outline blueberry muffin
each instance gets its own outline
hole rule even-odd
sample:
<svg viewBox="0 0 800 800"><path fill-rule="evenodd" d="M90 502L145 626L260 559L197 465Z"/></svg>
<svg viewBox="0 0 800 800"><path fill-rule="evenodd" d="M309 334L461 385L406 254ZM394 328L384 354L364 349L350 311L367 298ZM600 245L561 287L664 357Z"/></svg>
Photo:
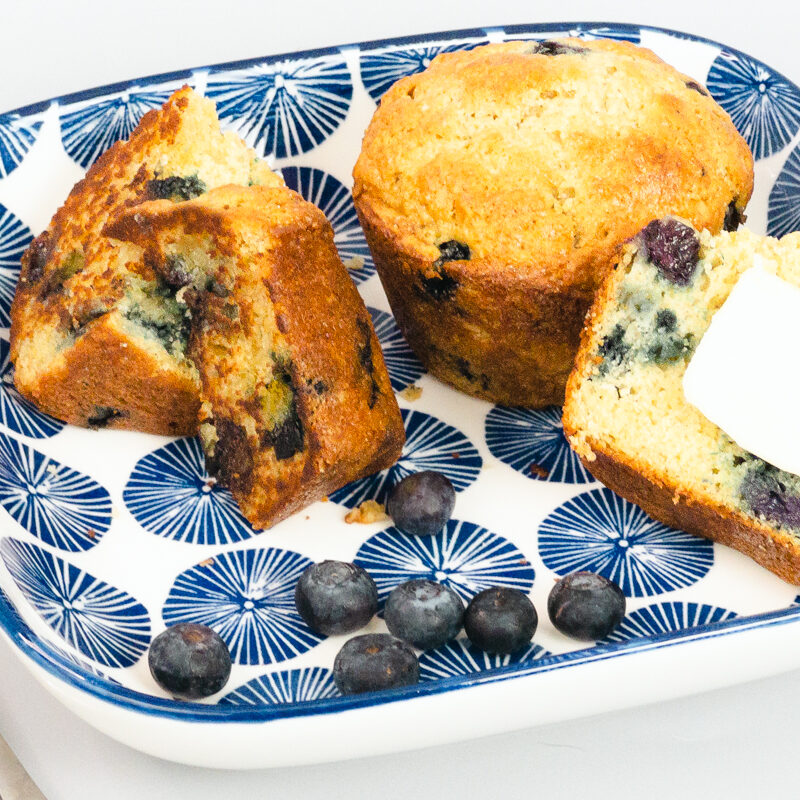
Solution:
<svg viewBox="0 0 800 800"><path fill-rule="evenodd" d="M161 109L146 113L128 141L118 142L95 162L23 257L20 278L12 310L11 357L15 367L15 383L20 392L47 413L73 424L136 429L161 434L188 434L196 431L199 402L199 375L186 356L188 328L173 291L143 259L139 246L114 240L103 233L103 227L114 211L160 197L179 204L212 188L226 183L280 185L281 181L236 134L221 132L213 103L184 87L173 94Z"/></svg>
<svg viewBox="0 0 800 800"><path fill-rule="evenodd" d="M535 407L561 402L585 315L599 281L616 259L620 246L652 219L673 213L714 232L737 225L752 192L753 164L750 152L727 115L698 83L673 69L649 51L626 42L566 40L546 42L510 42L439 55L426 71L400 80L384 96L366 132L354 175L354 200L382 282L398 322L414 351L433 374L463 391L497 403Z"/></svg>
<svg viewBox="0 0 800 800"><path fill-rule="evenodd" d="M335 248L332 229L321 211L285 187L218 187L188 202L155 201L132 207L110 222L105 233L143 248L145 259L175 295L175 303L187 320L189 334L186 355L199 374L201 404L199 429L210 473L229 488L253 527L265 528L353 480L390 466L399 457L405 437L402 420L369 315Z"/></svg>
<svg viewBox="0 0 800 800"><path fill-rule="evenodd" d="M800 286L800 234L791 234L780 240L758 236L744 229L734 233L700 234L683 221L671 218L651 222L623 251L620 261L601 286L588 316L574 370L568 381L563 422L569 441L591 473L603 483L662 522L736 548L791 583L800 584L800 477L777 469L739 446L685 399L682 382L687 365L715 314L756 255L779 277Z"/></svg>

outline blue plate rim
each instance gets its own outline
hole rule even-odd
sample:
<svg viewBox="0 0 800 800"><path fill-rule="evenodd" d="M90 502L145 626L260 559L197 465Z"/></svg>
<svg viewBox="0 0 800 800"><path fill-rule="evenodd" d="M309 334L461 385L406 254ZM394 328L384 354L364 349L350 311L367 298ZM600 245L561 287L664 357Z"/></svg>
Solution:
<svg viewBox="0 0 800 800"><path fill-rule="evenodd" d="M56 102L62 105L79 102L124 90L141 83L163 83L191 78L196 73L211 70L232 70L244 69L259 64L270 64L286 60L319 58L343 53L352 50L369 51L400 45L411 45L431 41L443 41L484 37L495 31L522 35L534 32L562 31L571 27L602 28L624 32L646 31L668 35L715 46L731 54L743 56L761 65L768 66L765 62L743 51L708 37L665 27L643 24L601 21L570 20L550 23L524 23L442 31L343 44L333 46L287 52L213 64L200 65L188 68L127 79L49 98L10 110L0 112L0 116L29 116L41 113ZM789 83L795 85L790 79L770 66L771 73Z"/></svg>
<svg viewBox="0 0 800 800"><path fill-rule="evenodd" d="M45 640L38 637L21 617L4 591L0 588L0 627L20 651L48 673L70 686L121 708L151 716L200 723L262 723L284 719L334 713L380 705L529 676L650 651L772 627L800 621L800 605L794 605L775 611L745 616L617 643L585 648L500 667L484 672L452 676L401 688L350 696L339 696L309 701L269 705L226 705L180 702L139 692L79 667ZM37 641L37 648L31 645L26 635Z"/></svg>
<svg viewBox="0 0 800 800"><path fill-rule="evenodd" d="M80 667L47 640L38 637L23 619L5 592L0 587L0 628L19 651L53 677L98 699L128 710L156 717L203 723L262 723L282 719L340 712L437 694L556 670L648 651L800 621L800 604L756 615L750 615L614 644L596 646L496 668L486 672L452 676L403 688L360 695L274 705L246 706L182 703L136 691ZM233 70L294 59L314 59L354 50L367 51L426 42L476 38L498 31L511 36L567 30L572 27L599 28L622 32L648 31L711 45L731 54L742 56L766 67L764 62L745 52L704 36L659 26L620 22L571 20L558 22L500 25L416 34L278 54L196 67L134 78L54 97L4 112L0 115L25 117L39 114L57 102L62 105L87 100L127 89L135 85L176 81L206 70ZM772 73L793 86L793 81L769 66Z"/></svg>

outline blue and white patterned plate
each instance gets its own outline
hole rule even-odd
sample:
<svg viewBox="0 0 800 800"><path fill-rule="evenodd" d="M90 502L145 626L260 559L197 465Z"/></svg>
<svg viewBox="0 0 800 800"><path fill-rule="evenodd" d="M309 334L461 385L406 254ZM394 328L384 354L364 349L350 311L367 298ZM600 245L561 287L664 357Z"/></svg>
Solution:
<svg viewBox="0 0 800 800"><path fill-rule="evenodd" d="M81 93L0 115L0 630L46 688L92 724L134 747L171 759L210 766L255 767L352 757L455 740L669 697L764 675L800 664L798 591L733 551L667 528L593 481L566 445L557 408L533 411L496 407L458 394L427 375L406 344L388 308L349 196L350 175L362 134L383 92L398 78L425 68L438 53L492 41L572 35L626 39L650 48L706 85L744 134L756 157L756 190L747 214L750 228L780 235L800 226L800 88L748 55L683 33L615 24L575 23L462 31L279 56L143 79ZM254 533L229 495L209 480L197 442L115 431L88 431L64 425L41 414L15 392L8 359L8 315L21 254L86 168L114 141L129 134L140 118L185 81L215 100L225 126L238 132L282 171L287 183L323 209L335 229L337 246L372 313L396 392L416 383L422 395L398 394L408 435L404 456L386 473L354 483L262 534ZM541 620L531 647L510 659L487 656L461 639L421 656L421 682L417 687L357 697L340 697L332 681L331 665L344 637L321 638L304 626L293 605L293 584L306 564L326 558L358 561L376 577L382 598L402 580L428 575L451 585L465 600L490 584L512 585L530 593ZM230 683L206 703L175 703L156 688L145 665L148 643L165 625L186 620L210 623L228 641L235 662ZM423 468L449 474L458 492L454 518L439 535L424 540L407 537L386 523L346 524L345 512L366 498L382 499L392 480ZM555 578L577 569L593 569L617 580L628 597L628 615L619 629L603 643L581 645L557 633L546 617L546 598ZM378 616L368 630L386 629Z"/></svg>

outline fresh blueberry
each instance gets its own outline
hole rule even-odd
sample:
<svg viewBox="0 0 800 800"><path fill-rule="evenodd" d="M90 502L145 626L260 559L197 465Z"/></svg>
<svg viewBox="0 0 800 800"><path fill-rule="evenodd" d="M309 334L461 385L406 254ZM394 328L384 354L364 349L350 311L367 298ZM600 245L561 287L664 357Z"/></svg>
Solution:
<svg viewBox="0 0 800 800"><path fill-rule="evenodd" d="M562 633L576 639L596 641L605 637L617 627L625 615L626 605L625 596L618 585L602 576L591 572L576 572L561 578L552 589L548 598L548 614L554 626Z"/></svg>
<svg viewBox="0 0 800 800"><path fill-rule="evenodd" d="M354 564L339 561L327 560L308 567L299 578L295 590L295 601L298 612L309 627L317 633L324 635L331 635L352 632L366 625L378 610L378 594L376 584L366 571Z"/></svg>
<svg viewBox="0 0 800 800"><path fill-rule="evenodd" d="M389 634L364 634L350 639L344 645L335 658L333 671L335 684L342 694L352 694L411 685L419 681L419 664L415 653L411 646Z"/></svg>
<svg viewBox="0 0 800 800"><path fill-rule="evenodd" d="M418 535L432 535L440 531L451 517L455 503L455 491L452 484L446 476L434 471L422 471L407 476L392 488L387 503L387 510L398 528L408 533Z"/></svg>
<svg viewBox="0 0 800 800"><path fill-rule="evenodd" d="M538 622L538 616L534 607L529 598L522 591L505 587L492 587L481 592L470 601L465 612L464 623L465 632L472 643L482 650L490 653L509 654L520 650L530 642L535 632Z"/></svg>
<svg viewBox="0 0 800 800"><path fill-rule="evenodd" d="M204 625L192 623L180 623L166 629L153 640L149 648L148 661L150 671L157 684L178 699L191 700L207 697L221 690L228 680L231 670L231 659L228 647L216 631Z"/></svg>
<svg viewBox="0 0 800 800"><path fill-rule="evenodd" d="M641 232L640 237L645 247L650 261L657 267L664 278L677 285L686 286L691 282L699 259L700 243L696 232L689 226L673 218L652 220Z"/></svg>
<svg viewBox="0 0 800 800"><path fill-rule="evenodd" d="M455 638L462 627L464 612L464 605L460 597L450 588L434 581L423 579L418 579L406 582L398 586L390 593L385 606L384 618L390 633L420 649L429 649L437 647Z"/></svg>

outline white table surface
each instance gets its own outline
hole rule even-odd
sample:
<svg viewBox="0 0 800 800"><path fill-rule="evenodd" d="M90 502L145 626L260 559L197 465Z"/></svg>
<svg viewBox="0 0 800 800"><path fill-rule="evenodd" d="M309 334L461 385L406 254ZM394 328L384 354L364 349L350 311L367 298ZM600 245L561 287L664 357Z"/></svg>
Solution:
<svg viewBox="0 0 800 800"><path fill-rule="evenodd" d="M137 753L95 731L57 703L35 682L4 643L0 642L0 730L48 800L216 800L260 798L391 798L436 793L448 798L553 797L739 798L796 795L796 721L800 716L800 671L676 701L471 742L385 757L300 768L250 772L222 772L179 766ZM137 76L300 49L455 28L547 21L601 20L643 23L688 31L744 49L800 83L799 11L780 0L710 2L679 0L658 3L562 0L551 4L497 0L446 2L403 0L390 4L376 0L310 0L283 2L276 0L138 0L129 3L110 0L0 0L0 109L6 110L61 94ZM0 748L0 785L3 800L29 800L33 795L13 785Z"/></svg>

